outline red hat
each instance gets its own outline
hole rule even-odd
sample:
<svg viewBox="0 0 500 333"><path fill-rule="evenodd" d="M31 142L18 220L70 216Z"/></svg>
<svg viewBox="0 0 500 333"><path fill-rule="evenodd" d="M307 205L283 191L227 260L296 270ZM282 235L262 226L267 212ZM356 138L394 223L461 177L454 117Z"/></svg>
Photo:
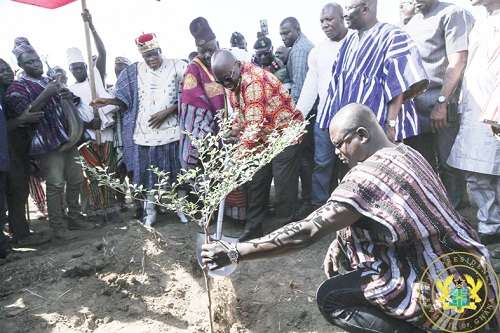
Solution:
<svg viewBox="0 0 500 333"><path fill-rule="evenodd" d="M143 53L147 52L151 50L160 48L158 40L155 34L153 33L148 33L146 34L142 34L141 36L137 37L135 41L137 46L138 46L139 52Z"/></svg>

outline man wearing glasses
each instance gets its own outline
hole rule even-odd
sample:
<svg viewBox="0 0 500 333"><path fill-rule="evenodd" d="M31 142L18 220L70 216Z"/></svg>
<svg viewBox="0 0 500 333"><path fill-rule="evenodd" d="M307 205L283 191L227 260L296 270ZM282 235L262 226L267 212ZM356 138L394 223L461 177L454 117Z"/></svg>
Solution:
<svg viewBox="0 0 500 333"><path fill-rule="evenodd" d="M318 289L317 300L320 311L328 322L348 332L407 333L422 333L431 330L432 323L423 315L419 304L422 291L428 290L428 283L420 281L423 271L428 267L433 281L439 280L438 273L453 266L454 261L432 260L455 251L475 255L485 262L489 261L488 249L480 243L476 233L452 206L437 175L419 153L404 144L396 145L388 139L372 110L362 104L349 104L338 112L332 121L329 129L331 140L342 160L349 164L351 169L323 206L301 221L291 223L263 237L233 244L218 242L203 246L202 254L203 262L211 269L242 261L257 259L280 255L304 248L325 236L337 233L324 261L324 270L328 278ZM496 281L483 275L488 291L485 297L494 304L498 304ZM498 328L490 327L491 332L498 332ZM493 318L488 325L496 325ZM447 319L445 313L438 319ZM436 310L441 305L435 304Z"/></svg>
<svg viewBox="0 0 500 333"><path fill-rule="evenodd" d="M250 148L265 144L267 135L275 129L281 129L287 127L291 120L303 120L302 114L294 109L291 97L283 85L274 75L251 63L240 63L229 51L221 50L214 54L212 58L212 68L216 81L231 91L230 101L234 111L234 132L245 145ZM268 165L258 171L248 186L247 215L247 220L244 233L240 236L241 241L263 236L262 224L266 216L266 204L273 176L276 190L276 214L287 218L293 211L296 206L298 186L298 162L297 158L298 146L294 145L287 148Z"/></svg>

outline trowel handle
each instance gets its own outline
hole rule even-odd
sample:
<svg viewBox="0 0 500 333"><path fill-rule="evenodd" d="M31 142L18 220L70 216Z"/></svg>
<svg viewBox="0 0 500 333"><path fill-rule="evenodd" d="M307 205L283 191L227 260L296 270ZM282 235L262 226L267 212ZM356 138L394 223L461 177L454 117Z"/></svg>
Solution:
<svg viewBox="0 0 500 333"><path fill-rule="evenodd" d="M216 231L216 240L221 240L222 236L223 226L223 221L225 205L225 199L224 199L220 202L219 206L217 218Z"/></svg>

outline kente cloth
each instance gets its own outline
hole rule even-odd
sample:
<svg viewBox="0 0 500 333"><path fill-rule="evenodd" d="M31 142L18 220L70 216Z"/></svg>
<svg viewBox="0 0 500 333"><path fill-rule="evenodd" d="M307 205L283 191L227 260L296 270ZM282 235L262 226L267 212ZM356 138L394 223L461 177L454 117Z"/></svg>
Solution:
<svg viewBox="0 0 500 333"><path fill-rule="evenodd" d="M149 119L156 113L178 104L178 98L181 82L186 66L185 61L163 58L161 66L155 70L151 69L145 62L138 65L138 87L139 109L133 137L135 144L147 146L155 146L167 144L176 141L180 140L180 132L177 112L172 112L158 129L152 128L149 124Z"/></svg>
<svg viewBox="0 0 500 333"><path fill-rule="evenodd" d="M83 144L79 147L79 152L87 164L92 167L99 167L105 169L109 173L114 173L116 170L116 154L112 141L104 142L98 145L95 141L90 141ZM84 173L84 177L83 190L88 200L88 211L100 215L106 214L113 205L117 211L118 210L117 205L113 203L114 198L114 194L112 190L106 186L99 185L99 181L90 177Z"/></svg>
<svg viewBox="0 0 500 333"><path fill-rule="evenodd" d="M265 144L267 139L267 135L274 130L285 129L292 120L302 121L304 119L302 113L294 109L292 99L287 90L276 76L261 68L251 63L243 63L241 67L241 83L238 93L231 91L230 98L231 104L234 110L234 119L235 125L240 131L240 138L246 147L251 148L261 144Z"/></svg>
<svg viewBox="0 0 500 333"><path fill-rule="evenodd" d="M56 151L60 146L68 141L68 125L66 121L59 97L55 96L50 98L46 104L40 110L45 114L38 123L32 126L33 134L30 150L30 155L34 156ZM8 112L7 117L10 119L15 118L25 111L29 106L43 91L50 80L49 78L45 77L38 79L31 78L25 75L11 84L7 90L5 96L5 102Z"/></svg>
<svg viewBox="0 0 500 333"><path fill-rule="evenodd" d="M198 139L203 138L207 135L218 131L218 128L216 116L221 110L225 110L225 94L224 89L220 84L216 83L213 75L197 56L188 66L185 72L180 100L181 100L181 110L179 119L181 132L180 141L180 147L181 161L183 169L198 165L198 154L189 137L185 132L191 133L193 137Z"/></svg>
<svg viewBox="0 0 500 333"><path fill-rule="evenodd" d="M488 248L481 244L475 231L452 206L446 194L444 186L432 168L421 155L410 147L401 144L392 148L383 148L363 162L352 168L332 194L325 206L341 203L345 204L363 216L358 221L337 233L337 238L332 245L334 249L334 270L339 271L363 270L361 290L366 299L388 315L411 322L425 330L425 319L417 302L424 285L421 281L424 271L428 268L433 281L437 280L444 267L449 267L454 263L441 260L434 261L442 255L454 252L466 252L489 260ZM498 294L496 283L492 286L495 290L494 296ZM325 219L331 210L324 209Z"/></svg>
<svg viewBox="0 0 500 333"><path fill-rule="evenodd" d="M448 164L455 168L480 174L500 176L500 141L494 136L490 124L497 123L500 127L500 9L485 18L477 22L469 37L469 49L468 62L462 82L462 93L458 111L461 115L460 128L448 158ZM496 198L497 202L500 202L500 198Z"/></svg>
<svg viewBox="0 0 500 333"><path fill-rule="evenodd" d="M115 96L127 106L127 110L121 113L123 149L123 158L128 171L132 171L134 175L134 183L146 185L154 185L155 183L151 177L144 178L141 172L150 168L151 163L162 170L170 172L178 167L179 163L179 154L174 158L171 152L178 152L178 142L174 142L164 145L148 147L138 145L134 143L133 138L140 106L138 75L138 63L129 66L120 74L116 85ZM152 155L147 154L147 159L144 153L145 148L148 148Z"/></svg>
<svg viewBox="0 0 500 333"><path fill-rule="evenodd" d="M39 177L33 175L29 177L29 189L30 195L34 202L39 212L44 216L48 216L46 204L46 197L45 190L42 184L43 180Z"/></svg>
<svg viewBox="0 0 500 333"><path fill-rule="evenodd" d="M384 23L377 23L376 25L362 34L356 33L347 36L340 49L332 70L332 82L328 89L328 96L323 110L318 110L320 127L324 129L329 127L331 119L342 107L352 103L359 103L370 107L376 115L380 124L385 127L388 114L388 104L396 97L403 94L405 102L397 117L396 136L397 141L420 134L420 129L414 103L412 99L423 91L428 83L426 75L418 49L407 33L392 25Z"/></svg>
<svg viewBox="0 0 500 333"><path fill-rule="evenodd" d="M92 98L89 77L84 82L77 82L68 87L73 94L80 98L80 103L78 106L78 111L81 119L86 123L91 122L94 118L94 110L90 105ZM109 142L113 141L114 136L112 127L115 123L114 118L114 114L117 108L116 106L107 106L99 108L98 112L101 123L101 142ZM94 73L96 92L97 97L102 98L112 98L112 96L105 88L100 73L94 65ZM91 140L96 140L95 130L87 129L85 132Z"/></svg>

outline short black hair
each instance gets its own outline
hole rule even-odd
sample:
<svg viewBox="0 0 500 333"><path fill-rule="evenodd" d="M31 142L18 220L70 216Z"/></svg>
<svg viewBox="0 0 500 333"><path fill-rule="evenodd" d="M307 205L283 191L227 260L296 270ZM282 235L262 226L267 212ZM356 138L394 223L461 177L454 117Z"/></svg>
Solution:
<svg viewBox="0 0 500 333"><path fill-rule="evenodd" d="M280 24L280 26L282 26L287 23L289 24L297 30L301 31L300 30L300 25L298 21L295 17L286 17Z"/></svg>

